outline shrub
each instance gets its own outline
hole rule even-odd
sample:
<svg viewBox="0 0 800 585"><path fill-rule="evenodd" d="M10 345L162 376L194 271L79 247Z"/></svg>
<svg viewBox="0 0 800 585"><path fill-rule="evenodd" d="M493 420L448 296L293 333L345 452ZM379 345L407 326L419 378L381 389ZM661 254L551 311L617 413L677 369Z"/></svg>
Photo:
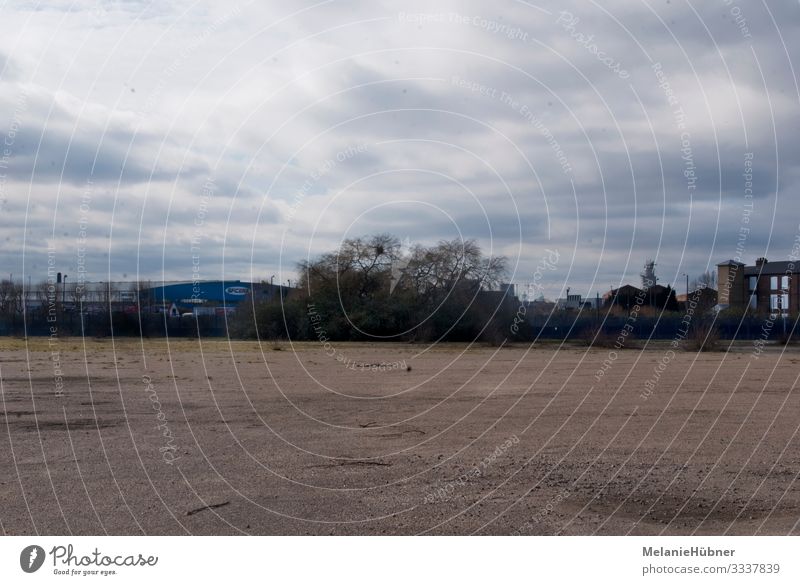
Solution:
<svg viewBox="0 0 800 585"><path fill-rule="evenodd" d="M614 337L605 332L602 326L598 325L591 325L584 329L576 337L577 340L590 347L609 348L613 346L615 342ZM627 336L627 340L632 338L632 334Z"/></svg>
<svg viewBox="0 0 800 585"><path fill-rule="evenodd" d="M721 350L719 329L711 322L701 322L692 326L683 344L683 348L687 351L706 352Z"/></svg>

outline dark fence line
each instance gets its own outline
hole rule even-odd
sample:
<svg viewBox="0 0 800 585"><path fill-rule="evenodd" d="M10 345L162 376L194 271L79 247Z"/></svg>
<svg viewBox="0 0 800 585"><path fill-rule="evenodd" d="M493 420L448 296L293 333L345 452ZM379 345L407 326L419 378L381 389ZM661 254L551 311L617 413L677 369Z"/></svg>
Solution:
<svg viewBox="0 0 800 585"><path fill-rule="evenodd" d="M141 314L121 312L108 314L80 314L72 312L63 312L50 319L44 314L29 314L25 320L21 314L0 316L0 336L47 336L51 335L101 337L113 336L174 337L216 337L255 338L252 314L228 315L201 315L194 317L169 317L164 314ZM529 315L523 324L514 328L508 315L493 320L489 328L501 339L506 338L518 341L543 340L590 340L595 334L614 339L627 327L626 339L635 340L651 339L662 340L678 339L686 335L687 324L681 313L668 313L659 318L640 315L634 321L624 315L609 315L604 320L602 314L556 313L549 317L542 315ZM692 320L691 327L713 322L720 339L731 340L779 340L787 338L795 323L795 318L771 318L765 315L738 317L722 316L714 320L712 316L706 315ZM294 323L290 336L286 331L286 323L278 308L275 314L257 324L261 338L292 338L299 341L316 339L311 324ZM793 336L800 337L800 330Z"/></svg>
<svg viewBox="0 0 800 585"><path fill-rule="evenodd" d="M537 316L529 320L530 328L529 335L545 339L583 339L590 333L598 333L610 337L617 337L627 325L629 333L628 338L641 339L671 340L685 336L687 327L682 314L665 314L660 318L640 316L634 321L629 320L627 316L608 316L604 322L602 317L588 316L572 317L557 315L548 320L546 316ZM701 318L695 318L688 327L713 323L721 339L756 340L754 339L777 340L784 338L784 320L778 317L773 320L768 316L718 317L715 321L712 316L708 315ZM785 322L785 334L789 335L795 323L795 318L786 317ZM800 336L800 331L795 331L795 337Z"/></svg>
<svg viewBox="0 0 800 585"><path fill-rule="evenodd" d="M169 337L223 337L227 335L226 321L224 316L214 315L191 317L169 317L164 314L146 314L138 315L134 313L84 314L65 312L49 320L45 317L29 315L26 320L20 315L16 315L12 318L0 318L0 336L49 336L55 334L59 336L76 336L99 337L118 336Z"/></svg>

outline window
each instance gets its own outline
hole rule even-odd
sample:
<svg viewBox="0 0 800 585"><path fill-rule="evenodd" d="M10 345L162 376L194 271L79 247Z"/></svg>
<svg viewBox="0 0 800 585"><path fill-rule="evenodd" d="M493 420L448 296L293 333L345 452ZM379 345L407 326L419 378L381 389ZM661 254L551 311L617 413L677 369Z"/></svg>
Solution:
<svg viewBox="0 0 800 585"><path fill-rule="evenodd" d="M770 289L773 290L778 290L779 288L779 277L775 276L771 276L773 277L770 277Z"/></svg>
<svg viewBox="0 0 800 585"><path fill-rule="evenodd" d="M788 276L785 276L781 277L781 289L784 290L788 290L789 288L789 278Z"/></svg>
<svg viewBox="0 0 800 585"><path fill-rule="evenodd" d="M756 290L757 286L758 277L754 276L750 276L749 279L749 292L752 292Z"/></svg>
<svg viewBox="0 0 800 585"><path fill-rule="evenodd" d="M788 312L789 310L789 294L770 294L770 308L772 312L779 312L777 311Z"/></svg>
<svg viewBox="0 0 800 585"><path fill-rule="evenodd" d="M751 295L749 305L750 305L750 309L755 310L757 309L757 297L755 294Z"/></svg>

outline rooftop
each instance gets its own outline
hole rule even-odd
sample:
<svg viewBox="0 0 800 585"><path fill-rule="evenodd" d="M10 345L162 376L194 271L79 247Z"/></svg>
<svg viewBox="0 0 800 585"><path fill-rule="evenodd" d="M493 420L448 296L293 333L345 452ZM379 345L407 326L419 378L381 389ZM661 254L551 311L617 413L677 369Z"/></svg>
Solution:
<svg viewBox="0 0 800 585"><path fill-rule="evenodd" d="M774 275L800 272L800 266L798 263L791 261L779 261L775 262L766 262L760 265L754 266L746 266L744 273L747 276L756 276L760 274L767 275Z"/></svg>

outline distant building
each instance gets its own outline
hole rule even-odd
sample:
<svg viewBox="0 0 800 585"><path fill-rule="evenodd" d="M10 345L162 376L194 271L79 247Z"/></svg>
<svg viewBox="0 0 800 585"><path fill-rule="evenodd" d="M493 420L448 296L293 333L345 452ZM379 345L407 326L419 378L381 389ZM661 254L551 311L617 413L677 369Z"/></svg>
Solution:
<svg viewBox="0 0 800 585"><path fill-rule="evenodd" d="M556 309L555 303L547 300L543 296L541 300L526 301L526 309L528 313L532 315L537 314L549 314Z"/></svg>
<svg viewBox="0 0 800 585"><path fill-rule="evenodd" d="M26 311L35 311L52 304L57 303L69 312L97 313L126 311L131 313L136 311L139 286L136 282L87 282L83 281L71 282L59 280L53 283L35 283L30 287L25 287L24 291Z"/></svg>
<svg viewBox="0 0 800 585"><path fill-rule="evenodd" d="M567 294L566 298L559 298L556 302L556 307L561 310L577 310L583 308L583 302L582 295L578 294Z"/></svg>
<svg viewBox="0 0 800 585"><path fill-rule="evenodd" d="M623 285L616 289L612 289L604 295L604 306L617 306L629 310L636 304L643 304L645 300L638 300L646 297L643 290L631 285Z"/></svg>
<svg viewBox="0 0 800 585"><path fill-rule="evenodd" d="M500 283L499 290L504 293L507 297L512 298L516 298L516 288L514 284L510 283Z"/></svg>
<svg viewBox="0 0 800 585"><path fill-rule="evenodd" d="M800 265L792 261L768 262L767 258L758 258L753 266L747 266L741 262L730 260L718 264L718 309L731 308L769 313L796 313L800 304Z"/></svg>
<svg viewBox="0 0 800 585"><path fill-rule="evenodd" d="M718 294L716 290L708 287L701 287L689 293L688 298L693 305L693 311L700 313L704 313L713 309L718 303ZM687 299L687 294L681 294L676 297L677 301L684 311L688 308Z"/></svg>
<svg viewBox="0 0 800 585"><path fill-rule="evenodd" d="M498 291L480 289L475 300L486 306L501 307L499 306L510 307L521 303L515 294L515 285L508 283L501 283Z"/></svg>
<svg viewBox="0 0 800 585"><path fill-rule="evenodd" d="M235 309L241 303L251 298L257 302L266 301L286 296L289 291L288 287L263 283L253 283L236 280L224 281L195 281L168 283L142 290L140 294L142 309L157 312L164 312L174 305L182 313L190 312L199 315L221 314Z"/></svg>
<svg viewBox="0 0 800 585"><path fill-rule="evenodd" d="M257 303L287 297L293 289L283 285L244 282L239 280L164 282L155 285L149 281L67 282L60 280L51 284L46 282L23 288L24 304L27 311L32 312L56 303L67 312L80 312L87 314L118 312L136 313L140 311L166 313L220 314L234 309L242 302L252 297Z"/></svg>
<svg viewBox="0 0 800 585"><path fill-rule="evenodd" d="M564 298L559 298L556 302L556 308L563 310L593 309L601 307L603 302L598 294L594 297L583 297L579 294L569 294Z"/></svg>
<svg viewBox="0 0 800 585"><path fill-rule="evenodd" d="M602 307L604 302L602 297L597 292L594 297L587 297L584 302L587 307L593 309L598 309Z"/></svg>
<svg viewBox="0 0 800 585"><path fill-rule="evenodd" d="M629 285L623 285L617 289L613 289L604 295L604 305L608 307L611 306L616 306L630 311L635 305L655 307L660 310L671 311L678 311L679 308L674 289L669 286L655 285L651 286L646 289L642 289Z"/></svg>

